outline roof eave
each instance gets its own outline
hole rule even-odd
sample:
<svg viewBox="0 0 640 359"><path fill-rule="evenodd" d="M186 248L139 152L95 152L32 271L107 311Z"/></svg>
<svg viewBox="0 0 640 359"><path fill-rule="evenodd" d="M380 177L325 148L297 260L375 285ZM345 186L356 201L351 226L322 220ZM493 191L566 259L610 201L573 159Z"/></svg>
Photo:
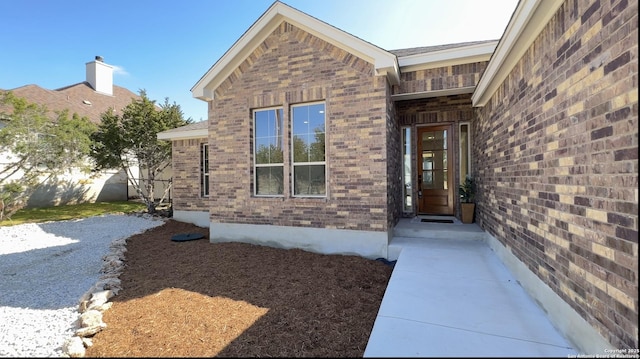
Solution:
<svg viewBox="0 0 640 359"><path fill-rule="evenodd" d="M481 107L485 105L500 85L505 79L562 4L564 0L520 0L515 10L500 41L476 87L476 90L472 96L472 106Z"/></svg>
<svg viewBox="0 0 640 359"><path fill-rule="evenodd" d="M499 42L499 40L490 42L432 52L407 56L399 57L398 61L400 68L403 72L407 72L462 64L478 62L489 61Z"/></svg>
<svg viewBox="0 0 640 359"><path fill-rule="evenodd" d="M156 137L160 140L180 140L187 139L204 138L208 138L208 129L197 129L195 130L175 131L171 131L159 132Z"/></svg>

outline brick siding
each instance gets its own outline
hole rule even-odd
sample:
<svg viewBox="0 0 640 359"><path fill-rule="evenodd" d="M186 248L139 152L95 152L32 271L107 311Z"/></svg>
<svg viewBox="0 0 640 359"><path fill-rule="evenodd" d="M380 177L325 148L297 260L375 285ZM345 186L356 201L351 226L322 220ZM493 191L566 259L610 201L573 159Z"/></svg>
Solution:
<svg viewBox="0 0 640 359"><path fill-rule="evenodd" d="M488 62L474 62L476 63L461 64L402 73L400 77L400 84L394 87L394 94L401 94L452 89L469 87L477 85L478 81Z"/></svg>
<svg viewBox="0 0 640 359"><path fill-rule="evenodd" d="M638 348L638 45L638 2L625 0L603 1L569 0L564 3L486 106L477 110L477 120L473 127L473 144L474 172L479 185L477 219L480 225L504 244L544 282L595 328L616 348Z"/></svg>
<svg viewBox="0 0 640 359"><path fill-rule="evenodd" d="M386 130L388 89L384 76L375 76L373 65L355 56L287 23L283 23L217 88L210 115L211 222L257 224L379 231L389 230L387 194L388 187L387 158L387 143L389 136L393 137L394 128ZM290 179L290 105L313 101L324 101L326 105L326 140L327 198L307 198L291 197L291 180L284 180L284 197L267 198L253 196L252 149L252 110L280 105L284 111L285 140L284 159L284 178Z"/></svg>
<svg viewBox="0 0 640 359"><path fill-rule="evenodd" d="M191 211L209 211L209 205L208 198L200 196L200 175L201 171L200 162L200 147L202 143L207 143L207 138L193 139L176 140L172 141L172 160L173 182L173 201L172 205L174 210Z"/></svg>

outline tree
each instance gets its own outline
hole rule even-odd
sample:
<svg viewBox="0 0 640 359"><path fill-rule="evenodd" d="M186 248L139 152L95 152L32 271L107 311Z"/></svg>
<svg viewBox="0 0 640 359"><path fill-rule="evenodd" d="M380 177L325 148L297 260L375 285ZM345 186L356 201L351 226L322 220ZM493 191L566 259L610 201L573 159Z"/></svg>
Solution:
<svg viewBox="0 0 640 359"><path fill-rule="evenodd" d="M154 194L156 178L171 164L171 142L157 140L157 133L182 126L192 122L190 118L185 120L179 104L169 104L169 99L165 98L164 104L157 106L155 102L148 98L145 91L140 90L140 99L135 99L123 109L122 115L118 115L111 109L101 115L101 123L92 137L93 142L90 154L95 162L97 170L106 169L121 169L126 173L130 184L146 205L149 213L155 213L157 206L163 201L171 187L167 188L157 204ZM147 175L137 179L132 170L137 167Z"/></svg>
<svg viewBox="0 0 640 359"><path fill-rule="evenodd" d="M90 148L90 135L97 128L85 117L81 117L76 114L69 118L68 111L56 112L55 117L51 119L45 106L29 103L26 99L17 97L10 91L0 94L0 103L12 109L9 113L0 114L0 118L5 119L6 126L0 128L0 155L5 163L0 163L0 220L7 218L26 205L28 198L44 183L73 167L83 167Z"/></svg>

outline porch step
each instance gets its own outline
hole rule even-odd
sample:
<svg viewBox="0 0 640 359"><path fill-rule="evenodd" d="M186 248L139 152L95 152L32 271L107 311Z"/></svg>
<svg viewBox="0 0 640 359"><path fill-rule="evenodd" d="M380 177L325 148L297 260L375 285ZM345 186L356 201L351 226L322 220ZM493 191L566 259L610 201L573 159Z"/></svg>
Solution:
<svg viewBox="0 0 640 359"><path fill-rule="evenodd" d="M421 240L428 239L436 239L440 240L455 239L482 240L485 238L485 233L476 223L468 224L464 224L455 218L451 217L454 223L442 223L422 222L419 216L414 218L405 218L401 219L394 229L394 236L388 246L388 260L392 261L397 260L402 249L408 246L419 244Z"/></svg>

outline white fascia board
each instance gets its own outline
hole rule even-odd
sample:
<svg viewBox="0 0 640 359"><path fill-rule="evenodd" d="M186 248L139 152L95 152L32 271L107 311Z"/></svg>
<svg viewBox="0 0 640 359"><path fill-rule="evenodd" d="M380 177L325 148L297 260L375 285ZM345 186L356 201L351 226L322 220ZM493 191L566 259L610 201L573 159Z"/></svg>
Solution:
<svg viewBox="0 0 640 359"><path fill-rule="evenodd" d="M462 64L477 62L488 61L491 57L499 42L493 41L482 44L478 44L462 47L431 52L431 53L411 55L398 58L398 62L400 67L403 72L407 72Z"/></svg>
<svg viewBox="0 0 640 359"><path fill-rule="evenodd" d="M279 2L275 2L241 37L207 72L191 89L192 95L197 98L207 101L213 99L215 90L237 67L243 61L271 34L282 21L286 21L303 30L353 54L373 64L379 73L389 73L392 82L399 81L399 67L395 55L355 37L321 21Z"/></svg>
<svg viewBox="0 0 640 359"><path fill-rule="evenodd" d="M208 129L197 129L195 130L173 131L165 132L161 132L156 135L159 140L178 140L185 139L204 138L208 138Z"/></svg>
<svg viewBox="0 0 640 359"><path fill-rule="evenodd" d="M562 4L564 0L520 0L518 5L499 43L472 96L472 106L481 107L485 105L527 50Z"/></svg>

